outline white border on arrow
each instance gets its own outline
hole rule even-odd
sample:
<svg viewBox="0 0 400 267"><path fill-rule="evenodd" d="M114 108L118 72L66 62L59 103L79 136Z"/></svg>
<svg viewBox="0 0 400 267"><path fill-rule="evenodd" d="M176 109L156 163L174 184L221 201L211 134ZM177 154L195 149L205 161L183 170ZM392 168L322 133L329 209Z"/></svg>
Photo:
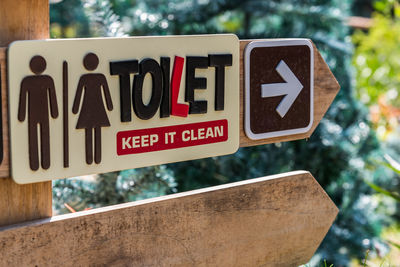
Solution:
<svg viewBox="0 0 400 267"><path fill-rule="evenodd" d="M267 40L253 41L248 44L245 49L244 61L245 65L245 132L248 137L253 140L263 139L305 133L309 131L313 125L314 103L314 58L313 47L312 42L308 39L297 39L285 39ZM250 53L254 48L263 47L295 46L298 45L307 45L310 49L310 123L306 127L286 130L263 133L252 133L250 126Z"/></svg>

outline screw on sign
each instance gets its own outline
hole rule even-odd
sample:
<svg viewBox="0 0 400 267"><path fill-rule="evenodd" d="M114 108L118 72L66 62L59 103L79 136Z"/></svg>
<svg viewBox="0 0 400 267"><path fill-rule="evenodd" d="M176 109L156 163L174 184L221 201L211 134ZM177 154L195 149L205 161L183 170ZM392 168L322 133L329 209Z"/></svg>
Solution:
<svg viewBox="0 0 400 267"><path fill-rule="evenodd" d="M248 44L245 51L245 131L247 136L251 139L262 139L307 132L311 128L313 121L313 70L314 68L313 47L310 40L305 39L289 39L285 40L255 41Z"/></svg>

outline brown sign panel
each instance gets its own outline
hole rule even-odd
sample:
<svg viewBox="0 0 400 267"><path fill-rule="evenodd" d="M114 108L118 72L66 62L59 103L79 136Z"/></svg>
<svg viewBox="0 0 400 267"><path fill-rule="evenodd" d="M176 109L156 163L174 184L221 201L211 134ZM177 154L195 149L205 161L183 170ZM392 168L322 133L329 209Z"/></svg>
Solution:
<svg viewBox="0 0 400 267"><path fill-rule="evenodd" d="M246 92L245 103L246 108L245 113L245 129L247 136L251 139L261 139L303 133L308 131L311 128L313 120L313 48L311 42L306 39L291 39L287 40L255 41L248 44L245 53L245 88Z"/></svg>

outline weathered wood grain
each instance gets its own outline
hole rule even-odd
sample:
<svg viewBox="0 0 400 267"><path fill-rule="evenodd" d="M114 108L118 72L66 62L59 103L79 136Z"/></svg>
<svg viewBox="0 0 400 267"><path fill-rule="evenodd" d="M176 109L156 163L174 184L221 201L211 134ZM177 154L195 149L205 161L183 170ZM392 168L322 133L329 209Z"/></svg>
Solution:
<svg viewBox="0 0 400 267"><path fill-rule="evenodd" d="M296 266L306 263L314 253L330 227L338 212L336 207L309 172L302 171L288 173L255 179L168 196L54 217L14 226L0 228L0 256L0 266Z"/></svg>
<svg viewBox="0 0 400 267"><path fill-rule="evenodd" d="M38 183L22 185L17 184L10 178L0 179L0 226L5 225L42 218L49 217L52 215L52 186L51 182Z"/></svg>
<svg viewBox="0 0 400 267"><path fill-rule="evenodd" d="M3 160L0 165L0 177L10 177L9 166L9 152L8 117L8 104L7 79L6 56L6 48L0 47L0 68L1 92L2 100L1 98L2 110L2 120L3 140L0 140L0 142L3 142Z"/></svg>
<svg viewBox="0 0 400 267"><path fill-rule="evenodd" d="M52 189L51 182L38 183L29 185L18 185L10 178L0 179L0 225L5 225L35 219L52 216ZM0 46L6 46L11 42L15 40L38 39L44 39L49 37L49 4L48 0L0 0ZM0 65L2 76L2 107L4 150L4 158L0 168L0 177L10 177L9 166L9 142L7 98L6 59L6 48L0 48Z"/></svg>
<svg viewBox="0 0 400 267"><path fill-rule="evenodd" d="M13 41L18 40L22 40L45 39L49 37L49 1L39 0L0 0L0 46L4 47L9 45Z"/></svg>
<svg viewBox="0 0 400 267"><path fill-rule="evenodd" d="M243 54L245 47L251 40L244 40L240 42L241 67L240 65L240 126L240 146L244 147L264 144L304 139L310 137L334 99L340 88L340 86L331 72L315 46L314 47L314 119L312 128L307 133L267 139L256 140L252 140L247 137L244 131L244 97ZM5 108L7 104L6 99L6 77L4 77L3 96L3 114L5 143L4 160L3 164L0 167L0 177L9 177L10 173L8 159L9 161L8 140L7 109ZM0 48L0 64L5 58L5 48Z"/></svg>

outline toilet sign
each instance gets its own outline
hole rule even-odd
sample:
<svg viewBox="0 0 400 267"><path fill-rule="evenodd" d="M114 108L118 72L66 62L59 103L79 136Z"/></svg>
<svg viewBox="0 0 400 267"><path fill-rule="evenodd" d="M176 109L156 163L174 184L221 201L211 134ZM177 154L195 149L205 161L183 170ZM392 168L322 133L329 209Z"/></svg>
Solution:
<svg viewBox="0 0 400 267"><path fill-rule="evenodd" d="M247 136L251 139L263 139L296 134L305 133L311 129L313 121L313 75L314 68L313 47L311 41L307 39L286 39L284 40L254 41L249 43L245 50L245 131Z"/></svg>
<svg viewBox="0 0 400 267"><path fill-rule="evenodd" d="M27 41L13 42L8 51L10 140L12 166L11 171L13 179L19 183L29 183L61 178L133 168L234 153L239 146L239 40L235 35L206 35L202 36L180 36L55 40Z"/></svg>

